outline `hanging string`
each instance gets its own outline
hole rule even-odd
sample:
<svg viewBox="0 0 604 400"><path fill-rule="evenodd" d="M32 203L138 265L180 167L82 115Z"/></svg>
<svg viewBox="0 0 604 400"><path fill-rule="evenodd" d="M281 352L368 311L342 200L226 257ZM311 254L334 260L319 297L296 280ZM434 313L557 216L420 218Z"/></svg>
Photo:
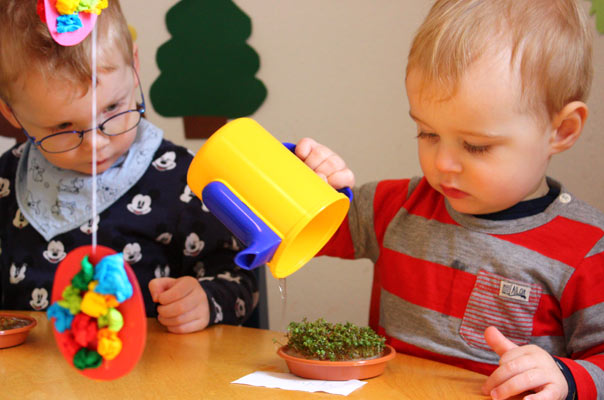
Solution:
<svg viewBox="0 0 604 400"><path fill-rule="evenodd" d="M97 232L95 219L97 214L97 155L96 151L97 145L97 129L93 129L92 134L92 205L91 209L92 213L91 219L92 241L92 253L96 252L97 238ZM91 60L92 76L91 80L92 110L92 126L96 128L97 126L97 100L96 96L97 76L97 30L96 23L91 32L92 38L92 49Z"/></svg>

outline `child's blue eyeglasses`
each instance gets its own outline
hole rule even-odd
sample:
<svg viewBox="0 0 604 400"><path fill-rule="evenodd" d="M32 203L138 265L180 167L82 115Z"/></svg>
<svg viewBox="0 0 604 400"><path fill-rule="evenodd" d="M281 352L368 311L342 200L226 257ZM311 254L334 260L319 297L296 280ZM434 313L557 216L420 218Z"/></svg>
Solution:
<svg viewBox="0 0 604 400"><path fill-rule="evenodd" d="M63 153L74 149L80 146L86 133L95 130L99 130L104 134L108 136L116 136L130 131L138 126L145 110L145 101L139 77L135 69L135 73L139 88L142 102L138 104L136 109L126 110L112 116L99 124L96 128L92 128L84 130L69 130L58 132L38 140L29 134L18 120L14 113L15 118L21 124L22 130L33 145L38 146L47 153Z"/></svg>

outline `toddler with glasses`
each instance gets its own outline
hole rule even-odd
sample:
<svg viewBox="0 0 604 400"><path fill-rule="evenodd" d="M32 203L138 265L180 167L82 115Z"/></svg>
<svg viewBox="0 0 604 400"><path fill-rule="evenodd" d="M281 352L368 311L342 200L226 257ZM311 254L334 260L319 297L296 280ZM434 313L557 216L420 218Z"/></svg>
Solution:
<svg viewBox="0 0 604 400"><path fill-rule="evenodd" d="M488 375L482 390L494 399L506 399L524 392L524 399L604 399L604 215L572 195L563 185L545 174L551 157L572 147L581 134L588 112L585 102L592 78L591 52L592 30L580 0L437 0L415 36L408 58L406 86L410 115L417 125L418 154L423 177L370 183L357 188L347 220L322 251L326 255L348 258L368 258L375 263L369 322L398 351L463 367ZM342 160L308 138L297 145L298 155L336 186L351 185Z"/></svg>
<svg viewBox="0 0 604 400"><path fill-rule="evenodd" d="M253 273L238 268L233 261L238 242L203 206L187 187L186 176L192 156L188 150L163 139L163 132L142 117L145 105L138 73L139 65L138 54L117 0L111 0L97 19L97 36L96 127L92 127L91 52L91 35L75 46L65 47L54 42L36 11L37 0L0 0L0 112L14 126L22 129L29 141L10 149L0 159L0 309L45 310L49 304L55 269L67 253L77 247L91 244L91 234L96 231L98 243L123 253L125 261L131 265L142 287L147 316L155 316L170 331L180 333L196 331L216 323L241 324L255 308L258 294ZM93 150L96 150L96 191L98 216L92 220L91 200L92 196Z"/></svg>

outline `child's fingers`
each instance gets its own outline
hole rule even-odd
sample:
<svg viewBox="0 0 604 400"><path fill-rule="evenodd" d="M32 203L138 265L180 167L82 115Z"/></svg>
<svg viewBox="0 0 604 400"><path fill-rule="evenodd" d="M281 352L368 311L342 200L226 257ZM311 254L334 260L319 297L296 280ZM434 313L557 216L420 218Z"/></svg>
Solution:
<svg viewBox="0 0 604 400"><path fill-rule="evenodd" d="M496 327L490 326L485 330L484 335L486 341L489 346L501 357L505 353L510 350L519 347L504 336Z"/></svg>
<svg viewBox="0 0 604 400"><path fill-rule="evenodd" d="M160 293L157 297L157 302L163 305L171 304L189 295L193 290L197 289L201 289L199 282L194 278L190 276L185 276L173 280L170 286L165 290Z"/></svg>
<svg viewBox="0 0 604 400"><path fill-rule="evenodd" d="M183 333L195 331L203 329L208 325L210 314L209 305L205 291L200 286L199 289L193 291L187 296L167 305L162 305L158 306L158 321L163 325L167 327L169 331L177 333Z"/></svg>
<svg viewBox="0 0 604 400"><path fill-rule="evenodd" d="M524 397L524 400L546 400L567 397L559 392L561 391L556 389L555 385L550 385L546 385L540 390L538 392Z"/></svg>
<svg viewBox="0 0 604 400"><path fill-rule="evenodd" d="M198 319L183 324L171 326L166 326L169 332L180 334L184 334L199 331L204 329L207 327L208 323Z"/></svg>
<svg viewBox="0 0 604 400"><path fill-rule="evenodd" d="M355 183L354 175L350 169L345 169L336 172L328 176L327 180L330 185L336 189L340 189L346 187L353 187Z"/></svg>
<svg viewBox="0 0 604 400"><path fill-rule="evenodd" d="M303 160L306 165L316 172L322 172L317 170L320 165L324 162L330 157L334 156L334 153L328 148L322 145L315 143L310 152L302 158L302 150L299 154L296 150L296 155Z"/></svg>
<svg viewBox="0 0 604 400"><path fill-rule="evenodd" d="M205 304L197 304L190 310L184 313L170 317L166 317L161 311L158 316L158 321L168 329L168 331L175 333L187 333L202 330L208 326L210 314L207 298ZM166 307L171 307L171 305Z"/></svg>
<svg viewBox="0 0 604 400"><path fill-rule="evenodd" d="M315 167L314 170L317 174L322 174L328 177L334 173L342 170L346 169L346 165L344 161L339 157L330 151L323 154L330 154L320 162L320 164Z"/></svg>
<svg viewBox="0 0 604 400"><path fill-rule="evenodd" d="M495 387L488 392L494 400L507 399L511 397L531 390L535 390L549 383L550 383L549 377L545 374L543 369L538 369L536 368L525 371L522 373L514 376Z"/></svg>
<svg viewBox="0 0 604 400"><path fill-rule="evenodd" d="M535 362L533 357L527 355L525 356L517 357L511 362L501 364L487 379L484 384L482 389L484 394L490 394L492 390L509 382L515 377L522 374L535 369L536 367Z"/></svg>
<svg viewBox="0 0 604 400"><path fill-rule="evenodd" d="M159 278L153 279L149 282L148 287L152 298L154 302L158 302L158 298L160 294L171 288L174 284L176 280L174 278L166 277Z"/></svg>
<svg viewBox="0 0 604 400"><path fill-rule="evenodd" d="M312 151L318 144L317 142L310 138L303 138L296 144L295 153L302 161L305 161L306 159Z"/></svg>
<svg viewBox="0 0 604 400"><path fill-rule="evenodd" d="M176 326L188 323L194 320L198 317L195 312L195 304L184 304L178 307L179 308L175 307L179 302L164 306L158 306L158 319L161 324L168 327L171 326Z"/></svg>
<svg viewBox="0 0 604 400"><path fill-rule="evenodd" d="M332 186L337 189L354 186L355 181L353 173L347 168L343 159L327 147L320 144L309 138L304 138L296 145L296 155L309 167L314 170L317 175L326 181Z"/></svg>
<svg viewBox="0 0 604 400"><path fill-rule="evenodd" d="M185 314L196 308L203 300L201 294L193 295L193 292L191 291L184 296L171 302L161 303L157 308L158 314L165 318L174 318ZM203 292L205 294L201 288L199 292Z"/></svg>

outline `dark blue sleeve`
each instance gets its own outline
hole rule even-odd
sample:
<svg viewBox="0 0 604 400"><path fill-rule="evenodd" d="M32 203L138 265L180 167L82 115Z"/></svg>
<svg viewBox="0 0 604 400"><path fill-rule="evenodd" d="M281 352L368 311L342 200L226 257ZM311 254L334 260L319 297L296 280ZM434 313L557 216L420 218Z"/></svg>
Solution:
<svg viewBox="0 0 604 400"><path fill-rule="evenodd" d="M239 247L239 243L220 221L204 208L200 199L193 195L191 199L184 207L178 218L178 230L174 236L173 247L174 255L179 257L182 270L179 275L190 275L196 277L207 295L210 308L210 324L224 323L228 324L239 325L246 321L256 307L259 295L257 283L253 272L241 269L233 262ZM193 157L186 150L177 153L180 165L189 165ZM186 187L186 182L181 182L182 187Z"/></svg>
<svg viewBox="0 0 604 400"><path fill-rule="evenodd" d="M10 205L16 202L14 194L14 186L16 170L19 158L19 154L18 150L22 144L17 144L0 156L0 254L2 253L2 249L6 242L6 236L11 222L11 218L9 212L13 209ZM7 308L4 302L4 285L8 285L9 267L5 257L0 256L0 309Z"/></svg>
<svg viewBox="0 0 604 400"><path fill-rule="evenodd" d="M249 316L255 308L258 296L258 290L256 280L252 272L239 268L234 262L234 258L237 252L238 243L227 229L210 213L202 210L201 201L197 200L191 203L198 205L187 208L181 216L179 224L180 228L174 242L177 249L186 249L180 253L181 265L185 268L181 274L196 276L207 295L210 308L210 324L224 323L238 325L243 323ZM193 254L195 247L203 247L199 255L194 257L184 254L188 248Z"/></svg>

